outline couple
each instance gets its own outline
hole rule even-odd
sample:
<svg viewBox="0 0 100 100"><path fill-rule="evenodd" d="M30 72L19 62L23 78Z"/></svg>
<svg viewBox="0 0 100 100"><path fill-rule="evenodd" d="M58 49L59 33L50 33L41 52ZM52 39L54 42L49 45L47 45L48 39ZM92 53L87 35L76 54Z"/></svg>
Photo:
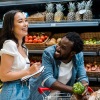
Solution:
<svg viewBox="0 0 100 100"><path fill-rule="evenodd" d="M28 80L24 82L21 82L21 78L27 75L30 75L34 73L40 69L40 64L39 62L34 64L35 65L30 66L27 62L29 63L30 62L28 58L28 51L25 45L24 44L24 38L28 33L28 24L27 20L25 16L21 11L17 10L12 10L7 12L4 16L2 32L0 35L0 50L1 48L0 54L1 58L0 71L0 78L3 83L2 92L1 90L0 96L0 100L43 100L42 95L37 91L38 87L48 87L52 89L51 93L47 92L46 91L47 95L60 91L67 93L73 93L72 87L75 82L76 81L80 81L86 88L88 85L88 80L84 66L84 62L83 53L81 52L83 49L83 42L80 37L76 32L69 32L63 37L59 43L59 44L51 46L45 49L42 56L42 65L46 67L45 68L44 72L39 75L38 77L33 77ZM85 97L85 95L82 96Z"/></svg>

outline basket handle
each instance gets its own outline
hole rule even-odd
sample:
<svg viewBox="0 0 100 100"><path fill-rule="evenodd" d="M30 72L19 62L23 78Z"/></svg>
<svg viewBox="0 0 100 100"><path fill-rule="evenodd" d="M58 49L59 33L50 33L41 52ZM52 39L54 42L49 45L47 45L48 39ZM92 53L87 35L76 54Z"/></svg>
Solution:
<svg viewBox="0 0 100 100"><path fill-rule="evenodd" d="M47 87L43 88L45 87L40 87L39 86L38 91L40 94L44 93L44 91L49 91L53 89L49 88L45 88Z"/></svg>

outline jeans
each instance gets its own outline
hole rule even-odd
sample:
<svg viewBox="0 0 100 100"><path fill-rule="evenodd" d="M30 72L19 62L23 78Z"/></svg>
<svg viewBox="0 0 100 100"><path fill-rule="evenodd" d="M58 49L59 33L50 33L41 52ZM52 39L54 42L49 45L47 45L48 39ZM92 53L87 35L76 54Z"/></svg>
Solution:
<svg viewBox="0 0 100 100"><path fill-rule="evenodd" d="M29 87L27 86L29 86L29 82L28 81L24 82L19 81L21 80L17 80L15 81L7 82L3 83L2 92L1 90L0 96L0 100L28 100L30 93Z"/></svg>

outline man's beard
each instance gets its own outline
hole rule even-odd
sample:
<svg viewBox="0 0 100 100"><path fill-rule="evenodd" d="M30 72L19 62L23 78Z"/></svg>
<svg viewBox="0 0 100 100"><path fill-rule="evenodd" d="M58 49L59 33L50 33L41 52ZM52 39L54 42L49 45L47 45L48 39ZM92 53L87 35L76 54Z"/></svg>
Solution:
<svg viewBox="0 0 100 100"><path fill-rule="evenodd" d="M56 57L55 53L54 55L54 58L57 60L66 60L70 58L70 53L67 55Z"/></svg>
<svg viewBox="0 0 100 100"><path fill-rule="evenodd" d="M54 54L54 58L57 60L65 60L70 56L64 56L56 57Z"/></svg>

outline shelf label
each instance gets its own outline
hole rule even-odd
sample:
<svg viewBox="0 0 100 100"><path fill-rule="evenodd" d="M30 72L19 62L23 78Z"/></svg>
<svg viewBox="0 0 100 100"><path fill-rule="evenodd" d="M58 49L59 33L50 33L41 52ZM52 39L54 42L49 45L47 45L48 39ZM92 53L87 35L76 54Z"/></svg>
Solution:
<svg viewBox="0 0 100 100"><path fill-rule="evenodd" d="M51 26L54 27L56 26L56 23L51 23Z"/></svg>

